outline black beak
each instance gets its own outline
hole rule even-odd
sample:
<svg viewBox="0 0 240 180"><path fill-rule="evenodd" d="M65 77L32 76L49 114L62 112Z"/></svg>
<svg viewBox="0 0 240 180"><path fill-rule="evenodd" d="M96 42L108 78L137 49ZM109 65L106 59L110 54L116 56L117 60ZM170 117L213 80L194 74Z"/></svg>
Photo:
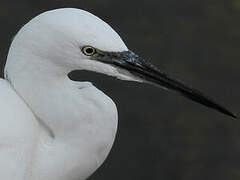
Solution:
<svg viewBox="0 0 240 180"><path fill-rule="evenodd" d="M201 92L185 84L184 83L169 76L165 73L163 72L155 66L148 62L131 51L126 51L124 52L104 52L100 53L97 59L106 63L114 65L124 69L141 78L148 82L152 83L159 86L167 88L167 89L175 91L188 98L196 102L218 111L222 113L230 116L234 118L238 117L222 106L217 103L213 100L205 95Z"/></svg>

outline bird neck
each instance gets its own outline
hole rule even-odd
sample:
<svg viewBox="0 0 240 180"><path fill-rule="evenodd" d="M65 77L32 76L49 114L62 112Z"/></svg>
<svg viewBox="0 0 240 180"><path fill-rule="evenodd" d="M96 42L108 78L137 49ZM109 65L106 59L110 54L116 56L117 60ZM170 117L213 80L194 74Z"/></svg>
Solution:
<svg viewBox="0 0 240 180"><path fill-rule="evenodd" d="M75 123L82 120L78 118L68 118L63 114L67 112L70 117L75 114L71 114L71 109L69 109L73 103L79 102L83 100L80 93L81 85L82 83L84 88L84 83L78 82L78 88L75 87L73 81L70 80L67 75L69 71L66 69L62 69L55 65L55 66L50 63L51 61L42 60L38 57L28 57L24 59L18 57L21 56L15 56L15 59L8 58L5 69L5 77L10 83L16 92L24 101L29 107L40 122L46 129L46 130L51 132L52 136L64 137L68 132L72 134L75 133L72 128ZM77 106L77 111L81 111L80 107L74 103L75 107L72 108L73 112ZM76 133L80 133L80 131L76 129ZM74 100L76 97L77 101Z"/></svg>
<svg viewBox="0 0 240 180"><path fill-rule="evenodd" d="M48 104L52 97L46 98L51 92L54 87L58 85L61 90L60 84L65 85L67 81L67 73L57 67L46 63L49 61L42 61L40 58L31 56L26 57L26 56L22 57L17 55L13 56L13 59L10 53L5 67L4 76L10 83L16 92L24 101L30 108L36 117L41 121L46 120L42 116L42 112L37 112L42 108L39 103ZM54 130L52 126L51 131L56 131ZM48 126L46 121L44 124Z"/></svg>
<svg viewBox="0 0 240 180"><path fill-rule="evenodd" d="M81 177L86 177L95 171L98 166L105 160L113 144L117 128L117 111L113 101L93 86L86 87L80 83L76 86L67 76L67 72L57 67L54 67L50 64L38 63L35 57L35 61L28 62L27 60L17 59L8 61L5 70L5 76L9 81L15 90L22 98L30 108L38 119L44 124L43 133L45 138L47 130L51 135L55 145L56 157L49 158L47 149L39 155L40 167L44 167L47 164L53 164L53 169L58 168L62 164L69 168L74 166L83 176ZM57 147L63 145L68 149L67 155L62 149ZM62 176L73 169L62 172ZM50 163L45 162L50 160ZM51 66L51 72L49 69Z"/></svg>

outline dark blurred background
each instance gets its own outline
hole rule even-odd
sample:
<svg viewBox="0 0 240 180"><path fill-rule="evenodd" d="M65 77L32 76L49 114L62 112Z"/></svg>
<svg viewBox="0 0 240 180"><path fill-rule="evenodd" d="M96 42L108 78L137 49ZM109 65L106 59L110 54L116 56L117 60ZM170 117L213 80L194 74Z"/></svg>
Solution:
<svg viewBox="0 0 240 180"><path fill-rule="evenodd" d="M109 23L121 36L129 48L141 55L170 74L201 90L240 115L240 81L240 0L130 0L115 1L111 0L5 0L0 1L0 50L1 68L5 62L11 40L18 30L33 17L44 11L64 7L74 7L84 9L93 13ZM113 149L105 162L89 180L106 180L110 179L119 180L210 180L240 180L240 120L232 121L231 118L192 102L174 93L169 93L152 86L130 82L123 82L106 76L88 72L78 72L71 75L73 79L93 81L96 86L112 98L118 106L119 116L119 129Z"/></svg>

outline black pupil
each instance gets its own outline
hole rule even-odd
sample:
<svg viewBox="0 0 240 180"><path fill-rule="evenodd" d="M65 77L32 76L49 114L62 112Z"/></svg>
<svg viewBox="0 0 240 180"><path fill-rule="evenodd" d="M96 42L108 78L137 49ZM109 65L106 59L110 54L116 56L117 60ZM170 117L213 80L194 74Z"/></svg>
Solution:
<svg viewBox="0 0 240 180"><path fill-rule="evenodd" d="M88 54L92 54L94 51L94 49L92 48L86 48L86 53Z"/></svg>

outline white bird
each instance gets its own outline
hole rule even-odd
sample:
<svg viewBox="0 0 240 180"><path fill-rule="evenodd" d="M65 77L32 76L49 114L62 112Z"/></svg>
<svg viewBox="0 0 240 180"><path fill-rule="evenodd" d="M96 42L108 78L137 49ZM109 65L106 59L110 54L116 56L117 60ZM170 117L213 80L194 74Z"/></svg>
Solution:
<svg viewBox="0 0 240 180"><path fill-rule="evenodd" d="M234 117L234 114L212 101L201 93L170 77L151 64L141 58L128 49L117 33L106 23L92 14L79 9L65 8L46 12L38 16L25 25L16 35L10 47L4 74L5 79L0 79L0 180L84 180L94 172L104 161L112 147L117 129L117 110L113 101L89 82L76 82L69 79L67 75L74 70L88 70L106 74L124 80L152 83L176 91L193 100Z"/></svg>

